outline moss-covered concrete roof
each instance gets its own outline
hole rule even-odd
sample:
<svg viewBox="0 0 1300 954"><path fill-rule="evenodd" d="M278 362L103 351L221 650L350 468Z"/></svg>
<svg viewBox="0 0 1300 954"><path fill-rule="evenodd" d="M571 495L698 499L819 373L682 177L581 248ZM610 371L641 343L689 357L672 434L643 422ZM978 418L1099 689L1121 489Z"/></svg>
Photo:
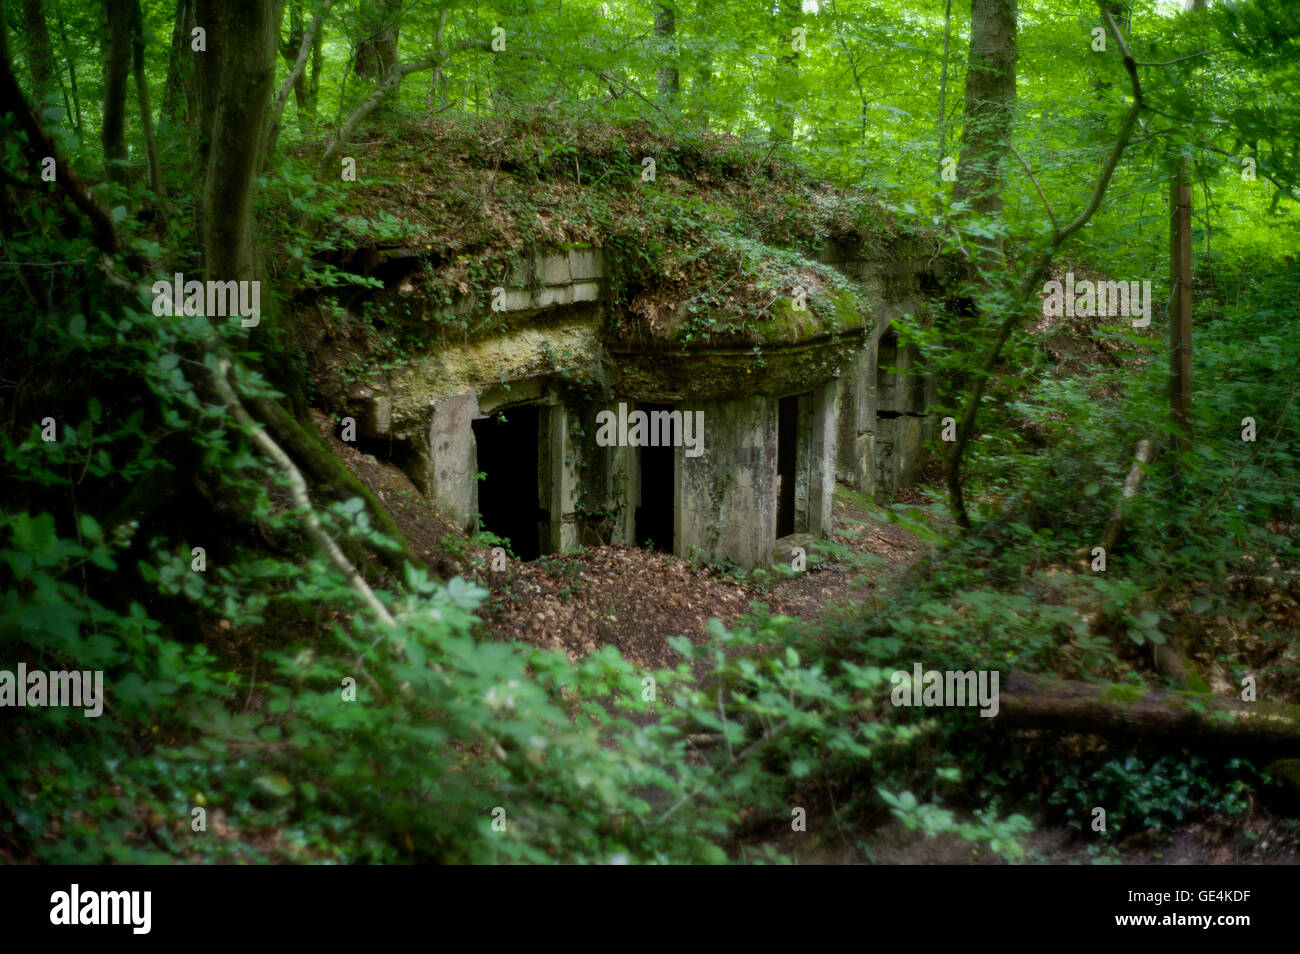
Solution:
<svg viewBox="0 0 1300 954"><path fill-rule="evenodd" d="M604 263L605 336L614 342L695 348L793 345L861 328L869 319L854 287L837 271L819 262L826 249L850 250L859 257L888 260L905 226L868 194L838 191L727 136L672 138L646 124L569 126L551 121L511 122L492 120L473 124L437 122L374 129L346 152L355 160L357 180L341 184L337 208L313 240L326 262L379 277L389 287L372 295L412 336L430 342L492 336L530 318L527 309L497 315L488 307L495 287L508 286L544 255L584 248L600 249Z"/></svg>

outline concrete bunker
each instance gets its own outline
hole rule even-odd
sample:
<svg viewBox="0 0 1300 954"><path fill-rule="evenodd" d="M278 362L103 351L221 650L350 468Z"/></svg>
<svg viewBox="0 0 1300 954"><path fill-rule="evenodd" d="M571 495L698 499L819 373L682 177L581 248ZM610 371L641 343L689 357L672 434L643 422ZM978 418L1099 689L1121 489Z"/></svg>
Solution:
<svg viewBox="0 0 1300 954"><path fill-rule="evenodd" d="M729 560L747 569L786 559L794 537L830 537L836 473L853 486L881 495L896 489L920 467L930 388L913 349L901 346L888 318L873 318L868 309L894 315L920 308L919 300L881 291L882 283L858 277L866 266L837 265L858 280L865 304L837 324L800 320L772 325L759 350L753 341L716 340L686 348L666 333L613 333L604 257L598 249L575 250L542 257L510 279L504 298L504 325L490 337L438 346L389 377L386 388L369 390L347 406L367 438L401 449L392 456L441 515L466 531L485 530L509 540L516 557L527 559L585 544L649 545L689 558ZM674 440L597 442L597 415L622 408L663 418L695 415L702 423L703 451ZM489 313L483 305L461 304L467 314Z"/></svg>

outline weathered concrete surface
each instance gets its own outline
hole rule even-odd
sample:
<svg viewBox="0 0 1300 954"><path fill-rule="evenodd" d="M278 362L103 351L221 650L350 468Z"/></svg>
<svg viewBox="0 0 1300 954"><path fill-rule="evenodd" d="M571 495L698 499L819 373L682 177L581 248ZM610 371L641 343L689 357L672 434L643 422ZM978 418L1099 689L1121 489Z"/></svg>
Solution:
<svg viewBox="0 0 1300 954"><path fill-rule="evenodd" d="M852 314L824 325L791 312L751 343L675 345L660 338L613 338L605 259L598 248L576 248L535 258L511 272L503 292L504 313L467 299L453 309L466 317L465 341L445 343L389 374L384 386L366 387L346 396L363 436L406 442L412 477L437 509L464 528L477 510L477 466L472 420L518 404L542 404L538 449L520 449L520 466L538 467L540 508L550 514L539 541L550 552L583 543L634 542L640 491L640 449L594 445L595 413L620 403L668 403L684 413L700 410L705 413L705 455L690 459L679 446L674 452L674 550L681 555L731 559L750 569L772 560L777 518L778 398L798 393L794 531L829 538L836 476L882 499L916 479L923 464L932 390L913 351L898 348L891 322L904 313L927 313L915 278L923 263L863 260L851 249L839 249L834 265L858 286ZM566 405L562 381L583 381L588 403Z"/></svg>
<svg viewBox="0 0 1300 954"><path fill-rule="evenodd" d="M462 529L469 529L473 516L477 511L476 447L471 423L478 415L478 399L471 389L432 403L422 441L415 441L411 476L415 484L443 517Z"/></svg>
<svg viewBox="0 0 1300 954"><path fill-rule="evenodd" d="M598 336L595 316L590 314L584 323L525 329L502 337L470 343L461 347L450 347L417 358L408 365L390 372L387 393L390 408L387 414L388 425L396 437L406 437L427 425L429 409L438 401L469 389L481 394L508 384L514 389L529 381L580 376L598 376L602 373L604 352ZM386 396L376 393L371 402Z"/></svg>
<svg viewBox="0 0 1300 954"><path fill-rule="evenodd" d="M785 347L764 347L758 355L753 348L696 350L650 350L611 345L609 351L612 367L612 389L615 393L635 396L640 401L674 403L679 401L778 395L804 390L811 384L819 384L835 376L852 361L854 351L863 344L863 339L856 335Z"/></svg>
<svg viewBox="0 0 1300 954"><path fill-rule="evenodd" d="M697 555L714 560L729 557L745 568L770 565L775 538L777 503L777 399L762 397L735 400L687 401L677 407L683 412L704 412L705 454L694 458L687 457L682 447L676 448L675 529L675 552L682 557Z"/></svg>
<svg viewBox="0 0 1300 954"><path fill-rule="evenodd" d="M838 431L839 399L840 380L832 379L816 390L813 395L812 408L808 513L808 531L828 540L832 532L832 518L834 506L836 445Z"/></svg>
<svg viewBox="0 0 1300 954"><path fill-rule="evenodd" d="M579 541L579 530L576 517L576 508L579 490L576 464L578 449L576 443L570 438L569 416L565 406L557 403L544 409L539 422L539 506L547 510L550 516L549 527L540 542L543 550L553 552L576 547ZM521 448L521 466L526 466L526 450Z"/></svg>
<svg viewBox="0 0 1300 954"><path fill-rule="evenodd" d="M842 377L836 468L842 481L883 501L919 478L925 462L925 443L933 433L928 411L934 400L934 386L916 348L907 345L900 347L891 321L905 312L921 313L922 304L917 300L893 304L883 309L885 319L877 326L867 347L857 354Z"/></svg>

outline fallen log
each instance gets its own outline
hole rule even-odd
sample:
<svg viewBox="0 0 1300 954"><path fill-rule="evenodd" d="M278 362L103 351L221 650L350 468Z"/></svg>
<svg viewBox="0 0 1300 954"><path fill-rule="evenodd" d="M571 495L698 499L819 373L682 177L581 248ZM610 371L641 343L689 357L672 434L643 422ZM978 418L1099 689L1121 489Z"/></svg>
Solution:
<svg viewBox="0 0 1300 954"><path fill-rule="evenodd" d="M992 722L1003 729L1039 729L1124 737L1133 740L1175 743L1178 747L1229 750L1236 755L1300 756L1300 706L1259 701L1249 702L1209 694L1138 688L1130 685L1086 683L1015 672L1006 676L999 694L999 712Z"/></svg>

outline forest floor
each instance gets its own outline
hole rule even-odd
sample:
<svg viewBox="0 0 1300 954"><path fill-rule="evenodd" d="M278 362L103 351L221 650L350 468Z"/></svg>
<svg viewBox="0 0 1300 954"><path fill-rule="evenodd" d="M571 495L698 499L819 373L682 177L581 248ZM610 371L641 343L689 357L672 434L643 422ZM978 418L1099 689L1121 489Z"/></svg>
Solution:
<svg viewBox="0 0 1300 954"><path fill-rule="evenodd" d="M860 610L926 552L926 543L889 519L889 511L844 485L836 488L832 553L818 560L813 549L806 571L757 581L706 563L689 561L664 552L623 546L586 547L569 553L546 555L530 563L511 559L504 570L491 571L491 553L433 512L401 469L334 438L324 417L318 416L318 429L348 466L390 510L415 550L428 559L435 574L470 576L491 593L481 612L486 636L562 651L573 660L610 644L635 665L649 671L677 666L683 660L668 644L668 637L682 634L698 645L707 640L707 623L714 617L731 626L759 602L773 613L817 622L840 610ZM1038 826L1025 840L1029 861L1053 864L1300 864L1300 824L1253 802L1245 814L1196 819L1168 832L1141 831L1107 848L1059 825ZM954 835L923 838L893 821L872 831L836 831L811 850L792 833L768 835L762 841L807 863L1002 864L1001 858ZM898 503L923 504L923 494L913 489L900 494Z"/></svg>

